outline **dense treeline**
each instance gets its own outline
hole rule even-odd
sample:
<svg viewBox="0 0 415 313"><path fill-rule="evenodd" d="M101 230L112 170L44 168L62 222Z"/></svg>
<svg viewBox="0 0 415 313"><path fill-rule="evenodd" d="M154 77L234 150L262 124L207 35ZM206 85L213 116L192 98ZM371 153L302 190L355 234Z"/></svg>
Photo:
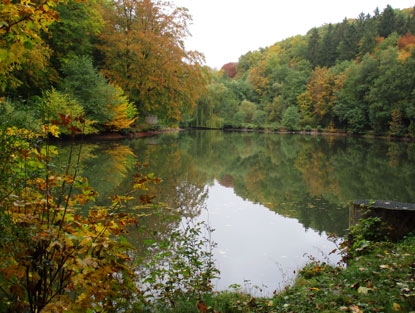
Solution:
<svg viewBox="0 0 415 313"><path fill-rule="evenodd" d="M281 215L298 219L306 228L343 235L348 225L348 210L351 199L387 199L392 201L411 202L415 197L415 166L415 143L408 143L336 136L329 137L266 134L259 136L253 132L191 131L145 139L83 145L84 156L81 161L80 172L98 192L97 205L108 205L111 194L124 194L131 189L132 178L135 174L134 165L138 161L146 163L164 179L160 185L149 186L149 193L156 195L158 200L172 208L178 208L183 216L198 216L202 211L209 195L208 186L212 186L216 180L223 186L232 188L236 195L250 201L261 204ZM167 228L153 217L149 217L160 233ZM64 163L70 148L62 149L61 162L56 164Z"/></svg>
<svg viewBox="0 0 415 313"><path fill-rule="evenodd" d="M183 42L188 33L187 27L191 18L186 9L176 7L170 3L154 0L90 0L86 1L66 0L32 1L20 0L16 1L3 1L0 5L0 93L2 117L0 122L33 129L43 121L55 120L59 114L83 115L88 121L87 131L128 129L137 116L157 115L162 122L172 124L182 120L182 116L193 109L203 85L205 74L200 64L203 58L198 52L186 51Z"/></svg>
<svg viewBox="0 0 415 313"><path fill-rule="evenodd" d="M200 97L193 117L188 123L193 126L220 128L225 127L264 128L277 129L284 128L290 130L320 128L344 130L354 133L371 131L377 134L398 136L407 135L415 138L415 20L414 9L397 10L388 5L381 13L377 8L373 15L361 13L356 19L344 19L342 23L325 25L312 29L304 36L296 36L277 43L267 48L247 53L241 56L237 64L227 64L221 71L211 73L212 79L208 87L208 92Z"/></svg>

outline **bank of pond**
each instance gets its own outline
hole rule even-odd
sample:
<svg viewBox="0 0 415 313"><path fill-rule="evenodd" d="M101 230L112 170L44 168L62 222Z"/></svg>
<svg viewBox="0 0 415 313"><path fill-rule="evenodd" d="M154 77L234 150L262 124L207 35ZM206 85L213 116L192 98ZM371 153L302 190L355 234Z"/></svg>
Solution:
<svg viewBox="0 0 415 313"><path fill-rule="evenodd" d="M4 167L15 187L8 191L9 183L2 179L2 188L11 193L22 192L22 199L4 197L2 201L11 213L1 214L2 240L21 238L20 251L2 244L1 275L14 279L0 279L0 286L20 292L6 294L15 309L22 303L35 307L60 306L59 302L35 300L43 289L34 283L49 279L39 265L50 256L57 273L67 271L52 259L60 253L73 253L73 258L63 260L75 269L73 278L86 290L77 295L69 283L61 296L77 299L75 305L90 309L105 305L97 299L93 305L83 296L86 291L97 297L109 297L105 307L121 307L138 312L278 312L344 311L348 312L407 311L414 305L413 244L415 240L410 234L396 243L388 237L389 230L378 217L363 216L364 221L356 225L355 217L359 215L350 206L352 200L367 200L358 203L379 203L371 200L385 200L403 203L415 203L415 143L342 136L315 136L299 134L286 134L187 130L139 138L103 140L56 141L53 146L40 147L41 140L27 131L8 130L5 146L16 147L10 168ZM24 275L25 254L33 258L30 284L17 280ZM106 275L110 271L126 270L134 281L125 284L112 274ZM57 248L76 245L91 254L84 259L78 250ZM75 189L65 208L62 204L64 190ZM111 278L112 285L102 289L89 287ZM39 291L27 293L29 300L19 301L25 289ZM113 286L129 294L129 298L121 297ZM32 216L21 212L21 207L36 213ZM10 260L18 260L15 267L8 266ZM90 277L101 274L101 278L91 281ZM49 236L52 245L43 245ZM39 227L38 236L30 234ZM30 139L36 147L30 151ZM39 248L34 251L25 242ZM13 214L13 220L8 220L7 214ZM67 284L64 274L59 279ZM102 259L101 251L109 254ZM130 293L138 287L138 294ZM43 255L37 262L36 255Z"/></svg>
<svg viewBox="0 0 415 313"><path fill-rule="evenodd" d="M269 297L254 297L249 293L240 289L206 294L200 298L186 299L178 299L174 307L157 306L151 307L156 312L208 312L221 313L242 312L246 313L255 312L359 312L412 312L415 307L415 281L414 277L415 265L415 237L409 236L396 243L388 241L366 241L364 248L360 247L354 250L347 250L353 255L345 267L341 266L334 267L325 263L313 261L309 263L299 271L295 282L281 291Z"/></svg>
<svg viewBox="0 0 415 313"><path fill-rule="evenodd" d="M136 162L147 163L149 172L153 172L164 181L150 190L157 200L178 211L181 219L164 221L162 217L143 218L143 224L149 231L131 236L139 250L145 249L144 241L155 241L169 237L169 232L183 224L183 218L206 223L214 230L211 234L212 241L218 243L212 254L220 271L220 279L214 281L215 290L225 290L232 284L256 286L255 293L271 295L274 290L281 290L288 284L292 283L299 269L310 261L310 257L335 266L340 260L340 255L329 254L337 246L329 239L331 233L343 237L349 226L349 210L350 202L357 199L380 199L407 202L415 202L415 144L375 139L337 136L317 136L294 134L284 134L187 130L179 132L169 132L156 136L117 141L89 140L83 143L80 172L100 194L96 201L100 205L108 204L110 195L123 193L130 188ZM65 152L69 148L64 144L60 147L62 162L66 161Z"/></svg>

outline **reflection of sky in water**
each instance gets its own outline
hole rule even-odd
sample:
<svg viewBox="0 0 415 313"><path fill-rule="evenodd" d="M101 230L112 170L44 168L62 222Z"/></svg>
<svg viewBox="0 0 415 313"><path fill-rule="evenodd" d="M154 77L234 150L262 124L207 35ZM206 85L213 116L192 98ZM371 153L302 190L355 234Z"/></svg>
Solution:
<svg viewBox="0 0 415 313"><path fill-rule="evenodd" d="M244 280L248 280L251 285L261 287L265 285L265 294L270 294L273 290L282 288L293 280L295 275L292 271L300 269L309 260L307 255L311 255L317 259L327 262L327 256L336 246L328 240L325 233L320 234L311 229L306 230L296 219L286 218L271 211L262 205L243 200L234 193L233 189L224 187L215 182L213 186L209 188L209 197L206 202L207 210L203 211L200 218L208 221L210 226L215 230L212 235L212 240L218 244L214 251L217 266L221 272L221 278L216 283L216 289L221 290L227 289L229 285L236 284L244 285ZM340 258L336 255L330 255L330 264L336 264Z"/></svg>

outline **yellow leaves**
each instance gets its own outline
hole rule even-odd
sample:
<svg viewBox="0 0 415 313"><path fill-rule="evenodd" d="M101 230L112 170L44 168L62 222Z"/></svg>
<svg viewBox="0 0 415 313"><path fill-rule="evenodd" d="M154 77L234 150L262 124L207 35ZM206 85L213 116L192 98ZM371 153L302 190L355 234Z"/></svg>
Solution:
<svg viewBox="0 0 415 313"><path fill-rule="evenodd" d="M309 290L314 291L320 291L320 289L318 288L312 287L314 288L309 288Z"/></svg>
<svg viewBox="0 0 415 313"><path fill-rule="evenodd" d="M313 272L319 272L324 271L324 267L318 266L314 267L310 270Z"/></svg>
<svg viewBox="0 0 415 313"><path fill-rule="evenodd" d="M94 269L98 267L98 263L97 262L94 258L88 257L87 257L83 259L78 259L78 262L83 269L89 267Z"/></svg>
<svg viewBox="0 0 415 313"><path fill-rule="evenodd" d="M139 103L143 111L147 112L156 113L161 117L180 120L184 111L191 111L196 105L196 101L204 85L204 78L200 64L202 58L200 54L187 52L182 45L183 40L187 33L187 22L188 16L180 14L180 10L173 10L172 5L166 2L140 1L126 1L115 2L115 7L106 10L106 26L101 36L103 43L101 49L105 53L107 68L105 72L108 77L127 92L134 102ZM124 13L126 7L130 8L138 18L134 19ZM119 123L112 120L115 127L125 126L128 119Z"/></svg>
<svg viewBox="0 0 415 313"><path fill-rule="evenodd" d="M120 196L116 195L111 197L113 207L114 206L121 205L122 203L126 203L127 201L135 199L135 197L129 196Z"/></svg>
<svg viewBox="0 0 415 313"><path fill-rule="evenodd" d="M29 140L34 138L38 136L37 135L31 131L26 129L23 129L15 127L10 127L5 130L5 135L10 136L17 136L23 139ZM1 130L0 133L1 135Z"/></svg>
<svg viewBox="0 0 415 313"><path fill-rule="evenodd" d="M69 312L71 311L71 307L70 304L65 301L57 301L55 302L49 303L47 306L42 309L42 313L64 313Z"/></svg>
<svg viewBox="0 0 415 313"><path fill-rule="evenodd" d="M120 87L116 86L117 94L115 95L116 99L116 103L109 105L109 109L113 114L112 120L104 124L111 129L116 131L129 128L136 119L137 112L133 104L129 102L127 97L123 95L123 91Z"/></svg>
<svg viewBox="0 0 415 313"><path fill-rule="evenodd" d="M0 90L5 90L7 86L15 87L20 84L20 80L11 73L22 66L22 64L41 61L42 64L49 55L48 48L43 47L41 43L43 42L40 36L40 30L46 31L49 25L59 18L57 13L49 7L56 4L60 0L50 1L47 4L42 1L37 1L21 0L15 1L3 0L0 9L0 14L2 21L0 24L0 45L3 49L0 53ZM38 51L38 58L34 58L30 56L30 51Z"/></svg>
<svg viewBox="0 0 415 313"><path fill-rule="evenodd" d="M359 291L357 292L363 294L367 294L370 292L368 291L373 291L373 288L361 287L359 287L357 291Z"/></svg>
<svg viewBox="0 0 415 313"><path fill-rule="evenodd" d="M114 116L110 122L105 123L105 125L114 130L120 130L129 128L131 125L137 119L135 118L129 119L127 116L127 107L128 103L123 103L118 106L113 106L110 108L113 112Z"/></svg>
<svg viewBox="0 0 415 313"><path fill-rule="evenodd" d="M350 312L357 313L363 313L364 311L360 309L357 305L353 305L348 308L352 311Z"/></svg>
<svg viewBox="0 0 415 313"><path fill-rule="evenodd" d="M50 134L51 135L57 138L59 137L60 131L58 126L57 125L49 124L44 124L46 125L42 125L42 132L46 135Z"/></svg>
<svg viewBox="0 0 415 313"><path fill-rule="evenodd" d="M22 169L33 170L30 175L26 172L23 174L30 177L22 187L11 186L6 192L9 196L1 199L0 205L9 216L13 226L21 230L12 248L6 245L0 246L0 275L6 283L0 284L7 294L13 294L15 303L10 304L10 310L15 311L13 305L18 304L20 308L35 302L33 311L52 312L89 312L88 307L97 311L106 311L103 307L108 299L113 300L122 295L132 296L136 291L135 285L124 285L126 281L132 281L135 275L134 271L126 266L132 247L124 239L117 240L129 225L137 223L137 219L126 213L119 213L112 209L96 207L91 209L87 218L76 213L76 203L84 203L96 194L85 179L68 175L59 175L51 171L57 168L44 166L49 159L45 156L56 152L53 147L42 147L30 148L30 142L25 138L35 138L35 134L15 128L5 129L2 136L9 140L9 144L19 146L13 152L17 166L9 168L13 177L20 175ZM113 198L118 203L128 201L132 198L126 195ZM75 196L62 193L63 185L72 189ZM42 164L42 171L40 176L35 175ZM45 127L45 131L55 131L52 124L51 128ZM115 274L122 272L123 282ZM155 180L154 176L149 175L148 179ZM38 299L44 299L42 303L37 304ZM121 290L119 294L113 292ZM8 187L7 183L2 188ZM37 298L32 298L35 293ZM125 153L129 155L128 149Z"/></svg>
<svg viewBox="0 0 415 313"><path fill-rule="evenodd" d="M393 311L401 311L401 306L397 303L393 303L392 308Z"/></svg>

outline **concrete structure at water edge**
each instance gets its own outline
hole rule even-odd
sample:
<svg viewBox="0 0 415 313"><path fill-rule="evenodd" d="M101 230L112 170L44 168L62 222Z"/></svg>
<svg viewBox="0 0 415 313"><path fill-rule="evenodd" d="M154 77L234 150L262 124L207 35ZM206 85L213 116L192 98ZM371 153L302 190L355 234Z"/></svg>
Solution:
<svg viewBox="0 0 415 313"><path fill-rule="evenodd" d="M386 224L390 232L391 238L396 240L401 238L409 233L415 233L415 204L411 203L406 203L391 201L385 201L379 200L375 201L363 200L356 200L351 204L349 212L349 226L356 225L361 218L374 217L380 217Z"/></svg>

